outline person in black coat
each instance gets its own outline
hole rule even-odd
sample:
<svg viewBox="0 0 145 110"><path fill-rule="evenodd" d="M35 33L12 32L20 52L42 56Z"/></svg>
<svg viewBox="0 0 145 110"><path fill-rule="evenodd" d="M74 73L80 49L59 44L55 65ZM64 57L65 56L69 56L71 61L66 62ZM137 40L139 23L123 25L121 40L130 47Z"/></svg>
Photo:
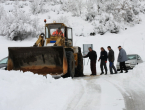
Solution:
<svg viewBox="0 0 145 110"><path fill-rule="evenodd" d="M101 70L101 74L100 75L104 74L103 67L105 68L105 75L107 75L107 65L106 67L107 59L107 53L103 47L101 47L101 51L99 60L98 61L102 60L101 61L100 66Z"/></svg>
<svg viewBox="0 0 145 110"><path fill-rule="evenodd" d="M114 61L115 59L114 55L114 51L112 50L110 46L107 47L109 51L108 55L109 65L110 70L110 74L114 74L113 73L112 69L114 69L116 75L117 73L117 71L114 65Z"/></svg>
<svg viewBox="0 0 145 110"><path fill-rule="evenodd" d="M82 57L85 58L89 57L90 61L90 65L92 73L91 75L96 75L96 65L97 55L96 51L92 50L92 48L90 46L88 49L89 51L87 55Z"/></svg>

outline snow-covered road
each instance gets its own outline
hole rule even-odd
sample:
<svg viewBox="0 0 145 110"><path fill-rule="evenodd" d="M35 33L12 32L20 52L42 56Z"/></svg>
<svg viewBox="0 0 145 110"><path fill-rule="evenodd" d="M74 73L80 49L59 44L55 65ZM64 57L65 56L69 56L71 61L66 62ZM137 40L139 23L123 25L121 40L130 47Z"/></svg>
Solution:
<svg viewBox="0 0 145 110"><path fill-rule="evenodd" d="M120 82L121 77L126 75L124 74L119 74L115 75L99 76L94 76L88 77L90 76L80 78L76 78L73 80L78 80L82 79L86 81L87 81L87 83L85 87L86 89L81 88L81 91L77 94L75 96L72 100L68 106L69 107L65 110L144 110L145 108L145 103L144 105L145 97L145 93L144 84L140 83L139 84L136 82L130 85L129 83L130 79L128 80L129 81L125 80L122 82ZM130 87L131 86L133 87ZM143 89L140 89L141 88Z"/></svg>
<svg viewBox="0 0 145 110"><path fill-rule="evenodd" d="M86 81L87 81L87 83L85 87L87 89L81 91L74 97L66 110L123 110L125 107L124 99L122 94L115 85L111 83L106 80L107 77L110 77L110 75L106 76L89 76L80 78L76 78L73 80L78 80L82 79Z"/></svg>
<svg viewBox="0 0 145 110"><path fill-rule="evenodd" d="M111 75L91 76L87 76L73 79L69 78L63 79L64 78L57 79L53 79L49 74L47 78L40 75L37 75L30 72L24 73L18 71L14 71L8 72L9 71L0 70L0 110L42 110L40 109L47 110L144 110L145 106L144 101L145 103L145 76L144 71L145 63L144 63L137 66L132 70L129 71L129 73L126 73Z"/></svg>
<svg viewBox="0 0 145 110"><path fill-rule="evenodd" d="M79 92L78 90L78 92L73 98L69 104L66 110L99 110L100 106L100 102L101 96L100 97L101 91L100 85L93 83L97 77L96 78L90 77L84 77L82 78L76 78L73 80L78 80L83 79L83 80L85 79L87 83L85 84L87 85L81 85L80 88L81 88Z"/></svg>

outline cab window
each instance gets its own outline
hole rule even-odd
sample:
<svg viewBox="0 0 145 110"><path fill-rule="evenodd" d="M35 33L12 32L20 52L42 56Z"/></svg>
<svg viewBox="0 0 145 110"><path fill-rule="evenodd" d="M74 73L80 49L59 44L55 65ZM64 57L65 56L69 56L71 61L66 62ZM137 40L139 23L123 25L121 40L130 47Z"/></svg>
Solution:
<svg viewBox="0 0 145 110"><path fill-rule="evenodd" d="M50 38L49 37L48 27L46 27L46 32L45 30L46 34L46 38Z"/></svg>
<svg viewBox="0 0 145 110"><path fill-rule="evenodd" d="M72 28L69 28L68 26L67 30L68 40L68 46L73 46L73 41L72 36L73 38L72 33Z"/></svg>
<svg viewBox="0 0 145 110"><path fill-rule="evenodd" d="M51 30L50 28L50 35L53 36L59 36L62 32L63 37L64 35L64 28L58 28L60 29L56 28L52 28Z"/></svg>
<svg viewBox="0 0 145 110"><path fill-rule="evenodd" d="M72 39L72 29L70 28L68 28L68 39Z"/></svg>

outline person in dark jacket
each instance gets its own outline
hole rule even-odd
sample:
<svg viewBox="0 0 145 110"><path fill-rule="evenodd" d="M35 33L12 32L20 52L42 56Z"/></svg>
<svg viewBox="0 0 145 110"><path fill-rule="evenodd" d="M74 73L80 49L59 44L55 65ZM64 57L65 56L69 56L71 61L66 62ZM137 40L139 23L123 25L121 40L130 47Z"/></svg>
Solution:
<svg viewBox="0 0 145 110"><path fill-rule="evenodd" d="M111 48L111 46L109 46L107 47L109 51L108 55L109 65L110 70L110 74L113 74L112 68L115 72L116 75L117 73L117 71L114 65L114 59L115 61L114 52Z"/></svg>
<svg viewBox="0 0 145 110"><path fill-rule="evenodd" d="M123 67L126 72L125 73L129 72L128 71L126 67L125 62L126 61L128 60L126 52L121 46L118 46L119 52L118 58L118 62L120 62L120 68L121 72L119 73L123 73Z"/></svg>
<svg viewBox="0 0 145 110"><path fill-rule="evenodd" d="M101 70L101 74L100 75L104 74L103 69L103 65L105 69L105 75L107 75L107 65L106 67L107 59L107 53L103 47L101 47L101 51L99 60L98 61L102 60L101 61L100 66Z"/></svg>
<svg viewBox="0 0 145 110"><path fill-rule="evenodd" d="M87 55L82 57L85 58L89 57L90 61L90 65L92 74L90 75L96 75L96 62L97 58L97 54L94 50L93 51L91 47L87 48L89 49L89 51Z"/></svg>

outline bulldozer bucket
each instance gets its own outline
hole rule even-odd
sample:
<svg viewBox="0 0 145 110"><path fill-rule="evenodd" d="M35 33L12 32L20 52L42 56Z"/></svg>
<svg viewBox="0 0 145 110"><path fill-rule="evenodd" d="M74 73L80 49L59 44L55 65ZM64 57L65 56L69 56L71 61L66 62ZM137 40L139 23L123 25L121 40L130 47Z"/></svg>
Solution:
<svg viewBox="0 0 145 110"><path fill-rule="evenodd" d="M63 75L67 73L67 61L64 47L61 46L57 47L53 46L51 47L9 47L8 49L9 53L7 69L10 70L20 70L24 72L29 71L34 73L35 74L40 74L44 75L48 74L55 75Z"/></svg>

